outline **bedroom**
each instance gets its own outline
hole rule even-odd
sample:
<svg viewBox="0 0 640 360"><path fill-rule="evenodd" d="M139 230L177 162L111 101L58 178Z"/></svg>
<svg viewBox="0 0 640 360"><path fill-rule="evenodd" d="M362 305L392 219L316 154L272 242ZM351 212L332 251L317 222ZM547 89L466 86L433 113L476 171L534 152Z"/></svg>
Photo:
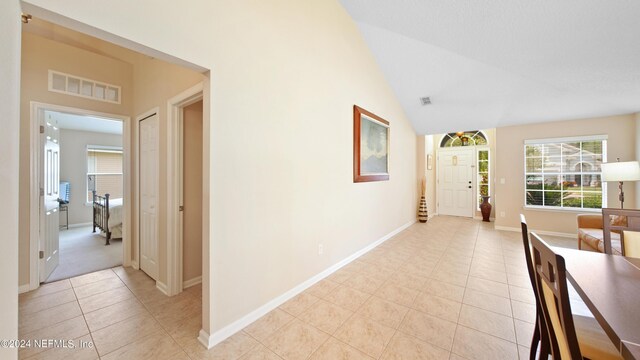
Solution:
<svg viewBox="0 0 640 360"><path fill-rule="evenodd" d="M59 224L59 264L44 282L50 282L121 265L123 260L122 237L123 171L122 122L116 119L110 119L53 111L44 111L46 122L58 129L59 163L59 192L58 196ZM106 194L109 194L109 217L106 211Z"/></svg>

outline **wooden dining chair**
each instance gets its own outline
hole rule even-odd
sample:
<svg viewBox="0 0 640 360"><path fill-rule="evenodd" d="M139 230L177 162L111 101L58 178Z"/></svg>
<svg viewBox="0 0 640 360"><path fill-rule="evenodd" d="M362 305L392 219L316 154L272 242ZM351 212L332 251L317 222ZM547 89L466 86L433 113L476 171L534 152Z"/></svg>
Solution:
<svg viewBox="0 0 640 360"><path fill-rule="evenodd" d="M626 230L622 232L621 240L621 244L623 255L627 257L640 258L640 231L626 231Z"/></svg>
<svg viewBox="0 0 640 360"><path fill-rule="evenodd" d="M620 353L606 335L594 318L572 315L568 292L567 275L564 258L553 251L551 247L536 234L532 232L529 237L533 248L533 264L536 284L542 300L541 306L549 337L551 352L553 359L572 360L585 358L590 359L622 359Z"/></svg>
<svg viewBox="0 0 640 360"><path fill-rule="evenodd" d="M605 254L622 254L623 256L640 257L640 246L639 242L640 234L636 234L640 231L640 210L634 209L626 209L602 208L603 224L603 246Z"/></svg>
<svg viewBox="0 0 640 360"><path fill-rule="evenodd" d="M547 332L541 307L540 296L536 285L531 247L529 241L529 237L528 226L524 215L520 213L522 235L522 239L524 248L525 256L529 277L535 297L536 303L536 319L534 331L530 347L530 360L535 360L538 347L540 350L540 359L546 359L550 353L549 342L549 338Z"/></svg>

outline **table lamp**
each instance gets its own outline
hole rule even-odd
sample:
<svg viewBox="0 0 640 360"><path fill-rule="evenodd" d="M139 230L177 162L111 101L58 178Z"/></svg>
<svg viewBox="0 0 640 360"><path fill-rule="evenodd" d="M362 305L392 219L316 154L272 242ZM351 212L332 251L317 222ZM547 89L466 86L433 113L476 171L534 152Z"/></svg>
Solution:
<svg viewBox="0 0 640 360"><path fill-rule="evenodd" d="M620 162L618 157L616 162L606 163L602 164L602 181L607 182L614 181L618 181L619 185L619 198L621 205L621 209L623 209L624 197L623 186L623 182L628 181L636 181L640 180L640 165L638 161Z"/></svg>

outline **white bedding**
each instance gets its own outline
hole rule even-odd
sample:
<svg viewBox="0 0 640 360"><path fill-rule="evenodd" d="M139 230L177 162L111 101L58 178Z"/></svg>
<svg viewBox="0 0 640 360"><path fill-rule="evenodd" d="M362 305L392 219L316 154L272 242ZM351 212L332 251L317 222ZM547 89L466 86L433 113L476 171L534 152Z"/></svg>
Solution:
<svg viewBox="0 0 640 360"><path fill-rule="evenodd" d="M109 219L108 223L109 227L109 231L113 232L114 228L122 224L123 218L123 198L117 198L115 199L109 199Z"/></svg>

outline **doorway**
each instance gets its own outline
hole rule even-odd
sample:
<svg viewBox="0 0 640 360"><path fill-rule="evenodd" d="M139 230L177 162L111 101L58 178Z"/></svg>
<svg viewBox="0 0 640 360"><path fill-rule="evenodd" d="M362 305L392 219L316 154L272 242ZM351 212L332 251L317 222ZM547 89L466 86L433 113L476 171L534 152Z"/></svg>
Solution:
<svg viewBox="0 0 640 360"><path fill-rule="evenodd" d="M128 148L124 139L129 135L127 129L127 117L74 108L32 102L32 124L31 175L32 193L41 194L31 198L31 276L30 283L36 286L42 282L51 282L72 277L123 264L127 257L128 231L127 209L129 196L127 182ZM106 215L104 222L96 224L96 199L94 192L103 200L106 194L111 195L110 202L101 204L102 214ZM109 233L111 246L106 246Z"/></svg>
<svg viewBox="0 0 640 360"><path fill-rule="evenodd" d="M169 224L168 225L168 274L167 291L169 295L179 294L185 288L198 284L202 281L202 241L206 236L206 207L203 196L205 183L204 178L205 145L204 132L204 104L203 97L204 83L199 83L168 100L169 126L169 161L168 165L171 183L167 190Z"/></svg>

